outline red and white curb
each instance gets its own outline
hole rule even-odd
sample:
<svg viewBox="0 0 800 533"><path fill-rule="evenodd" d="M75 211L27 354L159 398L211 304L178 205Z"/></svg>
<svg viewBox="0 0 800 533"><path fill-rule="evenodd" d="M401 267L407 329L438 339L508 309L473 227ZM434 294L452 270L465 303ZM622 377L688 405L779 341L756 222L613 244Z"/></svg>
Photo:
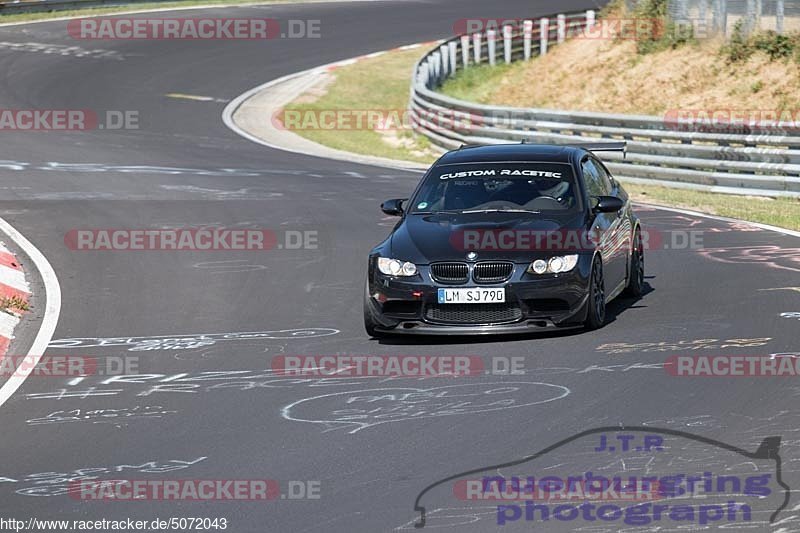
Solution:
<svg viewBox="0 0 800 533"><path fill-rule="evenodd" d="M30 296L30 288L25 276L24 270L14 254L0 241L0 303L5 304L11 300L17 300L27 304ZM11 342L14 337L13 333L21 318L23 310L14 308L9 308L0 312L0 359L5 355Z"/></svg>
<svg viewBox="0 0 800 533"><path fill-rule="evenodd" d="M4 405L26 380L43 355L54 334L59 319L61 307L61 291L57 276L49 262L39 249L4 219L0 217L0 231L21 250L29 260L30 267L29 272L36 271L43 287L40 299L44 301L37 313L42 312L41 323L26 356L31 363L15 373L0 386L0 407ZM13 339L13 327L8 335ZM11 320L16 325L19 321L17 316L17 321Z"/></svg>

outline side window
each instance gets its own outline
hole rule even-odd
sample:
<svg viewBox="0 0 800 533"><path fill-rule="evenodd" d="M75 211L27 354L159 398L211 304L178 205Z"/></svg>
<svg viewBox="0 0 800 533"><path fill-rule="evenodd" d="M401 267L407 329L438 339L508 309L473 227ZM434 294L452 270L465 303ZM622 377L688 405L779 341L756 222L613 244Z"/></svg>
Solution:
<svg viewBox="0 0 800 533"><path fill-rule="evenodd" d="M603 165L599 161L591 160L598 173L603 187L607 191L603 194L609 195L614 187L613 182L609 174Z"/></svg>
<svg viewBox="0 0 800 533"><path fill-rule="evenodd" d="M587 159L583 161L581 165L585 183L586 185L588 196L602 196L608 194L605 190L599 173L597 167L592 160L587 158Z"/></svg>

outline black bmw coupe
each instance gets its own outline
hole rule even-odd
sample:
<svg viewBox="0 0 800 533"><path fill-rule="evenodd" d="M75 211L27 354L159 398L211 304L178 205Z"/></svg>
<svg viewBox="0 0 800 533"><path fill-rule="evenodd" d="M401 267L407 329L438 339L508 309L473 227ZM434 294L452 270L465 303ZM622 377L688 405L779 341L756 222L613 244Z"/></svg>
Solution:
<svg viewBox="0 0 800 533"><path fill-rule="evenodd" d="M633 212L627 193L593 152L603 150L624 150L624 142L581 146L523 144L463 147L445 154L428 170L409 199L389 199L380 206L384 213L401 217L389 236L370 252L364 300L364 321L367 334L377 337L387 334L470 334L517 333L546 328L583 327L596 330L606 322L606 304L624 291L635 297L642 294L644 281L644 248L639 220Z"/></svg>

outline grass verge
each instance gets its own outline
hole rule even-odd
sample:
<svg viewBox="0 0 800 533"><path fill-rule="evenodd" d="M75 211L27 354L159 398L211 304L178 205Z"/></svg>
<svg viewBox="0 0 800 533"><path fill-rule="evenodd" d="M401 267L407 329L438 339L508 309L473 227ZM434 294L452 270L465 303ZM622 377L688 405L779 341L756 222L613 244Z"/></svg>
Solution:
<svg viewBox="0 0 800 533"><path fill-rule="evenodd" d="M391 52L339 68L323 88L315 88L286 108L298 110L404 109L407 105L409 78L412 66L423 51L417 50ZM800 230L800 199L748 197L627 183L625 187L636 201L700 211L705 213L774 225L789 229ZM362 154L429 163L435 159L436 153L426 139L409 131L387 133L370 130L342 131L302 130L295 132L326 146ZM501 78L511 66L490 71L488 66L471 69L470 75L459 78L463 93L454 92L452 85L450 93L458 97L474 94L469 84L476 84L496 73Z"/></svg>
<svg viewBox="0 0 800 533"><path fill-rule="evenodd" d="M767 224L794 230L800 230L800 199L755 197L723 194L629 183L621 180L633 199L637 201L672 207L683 208L710 214Z"/></svg>
<svg viewBox="0 0 800 533"><path fill-rule="evenodd" d="M398 116L402 117L408 105L410 77L412 66L425 50L419 49L392 51L376 57L363 59L357 63L336 69L323 81L323 86L314 88L297 100L285 107L285 111L297 111L301 117L315 118L320 117L322 112L341 111L347 116L363 111L376 111L383 117ZM362 154L427 163L432 162L437 155L426 138L413 133L410 127L369 129L346 124L343 120L340 127L327 129L320 127L296 128L295 133L321 144L341 150Z"/></svg>

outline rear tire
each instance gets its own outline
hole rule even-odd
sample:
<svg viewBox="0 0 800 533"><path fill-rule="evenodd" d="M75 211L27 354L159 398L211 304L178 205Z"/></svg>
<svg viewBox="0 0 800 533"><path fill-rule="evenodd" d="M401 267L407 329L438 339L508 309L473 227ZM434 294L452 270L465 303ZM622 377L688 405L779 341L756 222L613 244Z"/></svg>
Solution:
<svg viewBox="0 0 800 533"><path fill-rule="evenodd" d="M644 294L644 251L640 231L637 229L633 239L630 267L630 271L628 281L625 292L626 296L638 298Z"/></svg>
<svg viewBox="0 0 800 533"><path fill-rule="evenodd" d="M596 258L593 263L590 281L590 287L589 296L587 304L588 308L587 315L584 325L587 330L595 330L600 328L605 324L606 314L605 291L603 272L602 259Z"/></svg>

